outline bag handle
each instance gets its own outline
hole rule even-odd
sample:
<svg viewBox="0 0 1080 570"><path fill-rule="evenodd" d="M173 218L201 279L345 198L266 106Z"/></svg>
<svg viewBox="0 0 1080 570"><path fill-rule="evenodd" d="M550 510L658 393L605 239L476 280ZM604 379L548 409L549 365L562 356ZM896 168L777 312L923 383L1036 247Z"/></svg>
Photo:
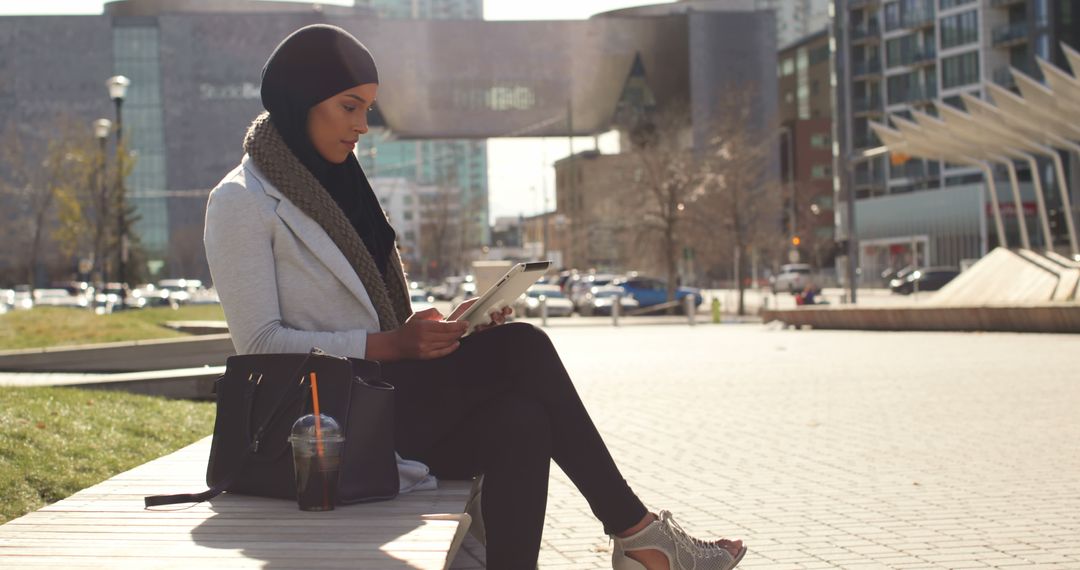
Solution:
<svg viewBox="0 0 1080 570"><path fill-rule="evenodd" d="M240 459L235 470L216 484L201 493L184 493L180 494L145 496L144 501L145 508L182 503L196 503L209 500L226 491L243 469L244 465L253 453L257 452L261 438L266 429L277 419L282 412L295 402L297 396L302 394L302 388L305 384L306 376L294 388L283 395L268 418L255 431ZM293 378L303 372L312 356L329 356L319 348L312 348L307 354L295 371L288 377ZM252 396L244 395L250 406L253 402L254 387L249 386L247 390ZM245 422L245 429L251 423ZM253 380L252 385L258 385Z"/></svg>

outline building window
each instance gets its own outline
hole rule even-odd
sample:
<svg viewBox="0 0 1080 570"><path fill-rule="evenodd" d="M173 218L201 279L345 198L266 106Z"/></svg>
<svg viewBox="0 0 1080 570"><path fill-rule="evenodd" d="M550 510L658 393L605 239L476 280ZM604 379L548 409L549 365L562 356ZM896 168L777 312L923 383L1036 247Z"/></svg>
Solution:
<svg viewBox="0 0 1080 570"><path fill-rule="evenodd" d="M784 59L781 65L781 76L787 76L793 74L795 70L795 63L793 58L789 57L789 58Z"/></svg>
<svg viewBox="0 0 1080 570"><path fill-rule="evenodd" d="M941 44L942 48L946 49L978 41L978 24L977 11L972 10L959 14L943 18L940 22Z"/></svg>
<svg viewBox="0 0 1080 570"><path fill-rule="evenodd" d="M413 220L413 212L409 211L405 211L403 214L403 218L405 221L409 221Z"/></svg>
<svg viewBox="0 0 1080 570"><path fill-rule="evenodd" d="M828 179L832 177L831 170L831 165L817 164L819 165L813 165L811 169L811 177L814 179Z"/></svg>
<svg viewBox="0 0 1080 570"><path fill-rule="evenodd" d="M942 59L941 63L942 67L942 85L944 89L948 89L964 85L976 83L979 81L979 63L978 52L974 51L963 54Z"/></svg>
<svg viewBox="0 0 1080 570"><path fill-rule="evenodd" d="M811 136L810 143L811 147L821 149L829 148L831 144L830 135L821 133L816 133Z"/></svg>
<svg viewBox="0 0 1080 570"><path fill-rule="evenodd" d="M918 75L916 72L890 76L887 81L888 97L889 105L905 103L915 99L918 95L917 90L919 86Z"/></svg>
<svg viewBox="0 0 1080 570"><path fill-rule="evenodd" d="M817 205L823 209L832 209L834 204L832 196L828 195L819 195L813 199L813 203Z"/></svg>
<svg viewBox="0 0 1080 570"><path fill-rule="evenodd" d="M914 60L914 56L917 49L916 36L913 34L897 38L891 39L886 42L886 61L887 67L895 67L904 65L908 65Z"/></svg>
<svg viewBox="0 0 1080 570"><path fill-rule="evenodd" d="M886 28L888 31L899 27L900 15L900 6L898 1L885 5L884 16L885 14Z"/></svg>

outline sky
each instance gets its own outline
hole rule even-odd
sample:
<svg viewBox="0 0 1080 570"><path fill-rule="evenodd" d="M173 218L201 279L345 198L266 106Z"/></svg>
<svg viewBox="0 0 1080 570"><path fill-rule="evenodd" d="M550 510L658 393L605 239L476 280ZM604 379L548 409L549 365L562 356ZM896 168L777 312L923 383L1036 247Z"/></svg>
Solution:
<svg viewBox="0 0 1080 570"><path fill-rule="evenodd" d="M489 208L491 222L501 216L529 215L555 208L553 163L569 154L571 143L567 137L541 139L537 138L489 139L488 148ZM586 19L597 13L639 5L667 3L673 0L484 0L484 12L486 20L539 20ZM0 15L63 14L101 14L103 2L99 0L0 0ZM596 148L605 153L618 152L618 136L614 133L607 133L598 137L576 137L573 142L574 153ZM322 0L323 4L352 4L351 0Z"/></svg>

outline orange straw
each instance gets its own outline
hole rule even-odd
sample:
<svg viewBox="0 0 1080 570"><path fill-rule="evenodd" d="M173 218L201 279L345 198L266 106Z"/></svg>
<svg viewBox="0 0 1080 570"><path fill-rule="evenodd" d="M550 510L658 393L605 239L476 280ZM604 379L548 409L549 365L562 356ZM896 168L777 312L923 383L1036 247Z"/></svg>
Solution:
<svg viewBox="0 0 1080 570"><path fill-rule="evenodd" d="M313 370L310 374L314 416L315 420L315 424L317 451L317 455L320 456L324 455L322 436L320 412L317 383L317 378L316 374Z"/></svg>

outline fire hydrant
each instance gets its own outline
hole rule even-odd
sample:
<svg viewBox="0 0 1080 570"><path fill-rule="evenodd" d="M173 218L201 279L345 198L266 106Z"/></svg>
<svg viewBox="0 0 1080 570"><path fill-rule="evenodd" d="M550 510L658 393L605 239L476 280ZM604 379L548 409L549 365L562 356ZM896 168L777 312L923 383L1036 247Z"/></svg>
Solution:
<svg viewBox="0 0 1080 570"><path fill-rule="evenodd" d="M721 321L721 303L718 297L714 297L711 302L711 306L712 322L715 324L719 324Z"/></svg>

